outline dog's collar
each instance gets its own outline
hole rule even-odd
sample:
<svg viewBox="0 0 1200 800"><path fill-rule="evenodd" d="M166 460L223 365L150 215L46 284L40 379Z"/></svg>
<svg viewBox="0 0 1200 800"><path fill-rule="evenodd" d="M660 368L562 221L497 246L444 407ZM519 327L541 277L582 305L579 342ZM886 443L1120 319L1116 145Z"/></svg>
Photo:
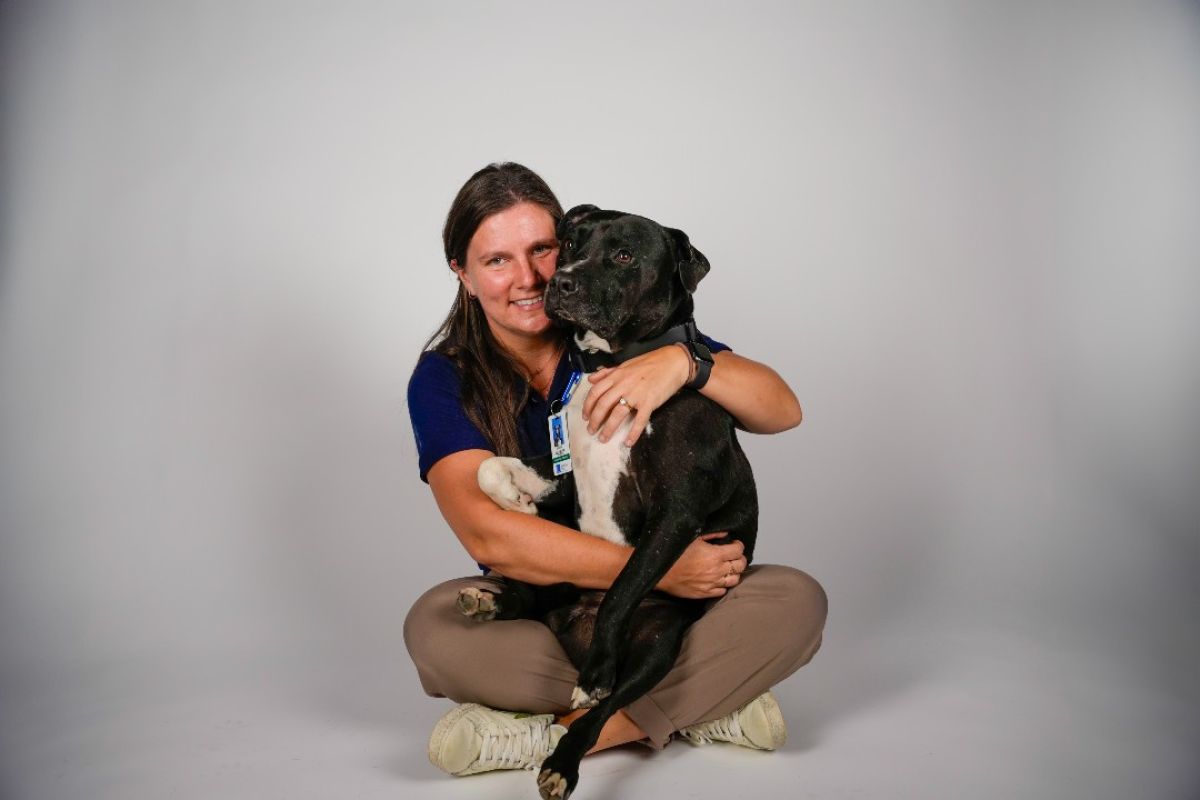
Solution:
<svg viewBox="0 0 1200 800"><path fill-rule="evenodd" d="M590 373L606 367L612 367L655 349L674 343L685 343L700 341L694 321L690 318L684 322L670 328L662 334L654 338L631 343L615 353L581 350L572 338L571 356L582 372Z"/></svg>

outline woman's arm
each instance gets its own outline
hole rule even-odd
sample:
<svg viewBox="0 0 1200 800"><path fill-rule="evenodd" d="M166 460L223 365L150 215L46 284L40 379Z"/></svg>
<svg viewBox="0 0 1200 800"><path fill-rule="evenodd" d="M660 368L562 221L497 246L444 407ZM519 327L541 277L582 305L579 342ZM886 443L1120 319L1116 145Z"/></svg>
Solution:
<svg viewBox="0 0 1200 800"><path fill-rule="evenodd" d="M773 369L766 365L728 351L714 353L714 363L709 379L700 392L720 405L734 417L742 428L752 433L769 434L796 428L802 421L802 409L793 391Z"/></svg>
<svg viewBox="0 0 1200 800"><path fill-rule="evenodd" d="M686 384L689 378L691 358L681 346L668 345L634 358L615 367L600 370L591 376L593 386L585 402L583 412L593 433L599 428L601 440L608 440L631 412L637 415L626 438L626 444L633 445L650 420L650 414ZM715 353L709 380L699 392L720 405L734 417L741 428L754 433L776 433L796 427L801 422L802 412L798 400L786 382L770 367L728 351ZM628 405L618 404L623 396Z"/></svg>
<svg viewBox="0 0 1200 800"><path fill-rule="evenodd" d="M584 588L608 589L629 558L632 549L530 515L503 510L479 489L476 475L480 462L494 454L484 450L465 450L442 458L430 468L426 476L442 514L471 557L508 577L542 585L568 581ZM719 546L697 538L656 588L681 597L698 598L720 597L738 581L725 578L732 566L736 578L747 567L740 542Z"/></svg>

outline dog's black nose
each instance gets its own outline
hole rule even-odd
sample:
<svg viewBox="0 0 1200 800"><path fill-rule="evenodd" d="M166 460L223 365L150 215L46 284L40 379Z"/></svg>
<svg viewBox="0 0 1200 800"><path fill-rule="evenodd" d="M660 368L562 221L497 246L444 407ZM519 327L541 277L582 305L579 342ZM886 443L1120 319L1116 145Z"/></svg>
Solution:
<svg viewBox="0 0 1200 800"><path fill-rule="evenodd" d="M562 295L570 295L576 291L577 285L571 277L565 274L560 274L555 275L551 280L551 288Z"/></svg>

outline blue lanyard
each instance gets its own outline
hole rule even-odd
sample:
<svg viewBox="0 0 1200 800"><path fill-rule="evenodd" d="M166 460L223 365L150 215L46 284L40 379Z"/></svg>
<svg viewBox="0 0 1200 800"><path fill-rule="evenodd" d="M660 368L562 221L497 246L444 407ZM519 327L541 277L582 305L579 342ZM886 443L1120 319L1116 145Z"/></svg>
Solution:
<svg viewBox="0 0 1200 800"><path fill-rule="evenodd" d="M581 378L581 373L578 371L573 371L569 379L566 387L560 400L552 401L550 409L552 414L557 414L568 404L572 393Z"/></svg>

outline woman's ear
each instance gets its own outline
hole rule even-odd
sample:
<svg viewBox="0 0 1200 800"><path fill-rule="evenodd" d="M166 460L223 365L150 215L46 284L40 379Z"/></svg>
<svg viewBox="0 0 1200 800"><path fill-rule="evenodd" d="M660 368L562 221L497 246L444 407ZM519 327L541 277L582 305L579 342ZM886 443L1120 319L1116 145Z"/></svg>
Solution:
<svg viewBox="0 0 1200 800"><path fill-rule="evenodd" d="M468 278L467 278L465 269L459 266L453 258L450 262L450 267L457 275L461 283L469 295L472 299L476 296L474 290Z"/></svg>

